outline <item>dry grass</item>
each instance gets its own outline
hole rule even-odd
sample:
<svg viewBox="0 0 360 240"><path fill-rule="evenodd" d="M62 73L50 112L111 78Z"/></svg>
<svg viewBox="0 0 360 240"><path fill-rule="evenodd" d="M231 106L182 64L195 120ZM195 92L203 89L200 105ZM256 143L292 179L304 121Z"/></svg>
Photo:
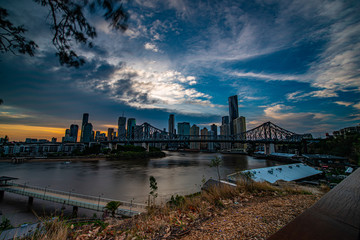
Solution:
<svg viewBox="0 0 360 240"><path fill-rule="evenodd" d="M117 220L113 219L109 220L104 228L101 228L97 225L80 226L73 229L68 228L63 222L59 221L50 222L46 227L46 231L40 232L31 239L77 239L82 236L85 239L107 239L117 237L120 239L168 239L181 238L205 223L224 214L224 211L231 213L235 209L239 209L256 204L262 205L263 201L271 199L277 199L281 202L283 197L292 198L298 194L306 195L310 193L300 188L296 185L288 185L284 184L277 186L264 182L256 182L245 180L237 182L236 187L227 185L223 185L219 187L213 187L201 193L185 197L176 197L178 201L160 206L154 206L148 209L148 212L130 219ZM304 195L298 198L305 198ZM286 207L292 206L287 204Z"/></svg>
<svg viewBox="0 0 360 240"><path fill-rule="evenodd" d="M23 238L20 239L25 240L66 240L68 235L68 227L65 223L65 222L58 219L53 219L55 220L43 220L42 222L43 226L39 227L40 228L35 231L35 233L30 236L27 236Z"/></svg>

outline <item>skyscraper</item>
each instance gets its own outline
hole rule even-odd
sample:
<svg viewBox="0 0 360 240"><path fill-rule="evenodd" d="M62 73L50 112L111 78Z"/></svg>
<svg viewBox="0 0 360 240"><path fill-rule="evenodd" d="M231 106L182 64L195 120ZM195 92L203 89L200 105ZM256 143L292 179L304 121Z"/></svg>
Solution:
<svg viewBox="0 0 360 240"><path fill-rule="evenodd" d="M191 135L190 139L198 139L199 137L199 128L198 126L194 124L190 129L190 135ZM190 149L199 150L200 148L200 143L198 142L190 142Z"/></svg>
<svg viewBox="0 0 360 240"><path fill-rule="evenodd" d="M205 127L200 131L201 133L201 140L203 140L203 141L208 139L208 131L206 127ZM208 148L208 142L201 142L200 147L203 150L207 150Z"/></svg>
<svg viewBox="0 0 360 240"><path fill-rule="evenodd" d="M81 130L81 135L80 142L84 142L84 126L88 123L89 115L88 113L84 113L83 116Z"/></svg>
<svg viewBox="0 0 360 240"><path fill-rule="evenodd" d="M211 131L213 131L213 135L216 136L218 135L217 125L213 124L211 126Z"/></svg>
<svg viewBox="0 0 360 240"><path fill-rule="evenodd" d="M183 123L178 123L178 135L190 135L190 123L188 122L181 122Z"/></svg>
<svg viewBox="0 0 360 240"><path fill-rule="evenodd" d="M136 124L136 119L134 118L129 118L127 124L127 138L132 139L134 139L135 128Z"/></svg>
<svg viewBox="0 0 360 240"><path fill-rule="evenodd" d="M108 128L108 141L113 141L114 137L114 128Z"/></svg>
<svg viewBox="0 0 360 240"><path fill-rule="evenodd" d="M78 125L74 124L71 124L70 129L70 137L72 138L72 142L77 142L78 132L78 127L79 129Z"/></svg>
<svg viewBox="0 0 360 240"><path fill-rule="evenodd" d="M93 127L91 123L85 123L84 127L83 128L83 137L82 142L87 143L91 142L93 140L94 136Z"/></svg>
<svg viewBox="0 0 360 240"><path fill-rule="evenodd" d="M175 123L174 114L170 114L168 122L168 131L171 137L173 134L175 134L174 130L175 126Z"/></svg>
<svg viewBox="0 0 360 240"><path fill-rule="evenodd" d="M234 127L234 134L236 134L238 139L245 140L246 140L246 135L244 134L246 131L246 122L245 117L241 116L237 118L236 118L233 123ZM236 143L235 146L236 148L245 149L246 147L246 145L238 143Z"/></svg>
<svg viewBox="0 0 360 240"><path fill-rule="evenodd" d="M228 98L229 104L229 109L230 127L230 132L232 136L234 133L233 121L237 118L239 117L238 108L238 99L237 95L233 95L235 96L231 96Z"/></svg>
<svg viewBox="0 0 360 240"><path fill-rule="evenodd" d="M222 125L230 124L229 123L229 116L223 116L222 119Z"/></svg>
<svg viewBox="0 0 360 240"><path fill-rule="evenodd" d="M123 139L126 138L126 117L122 117L124 116L118 118L118 137L119 139Z"/></svg>
<svg viewBox="0 0 360 240"><path fill-rule="evenodd" d="M246 121L245 117L241 116L237 118L236 118L233 123L234 127L234 134L238 134L236 135L242 134L241 137L244 137L243 133L246 132Z"/></svg>

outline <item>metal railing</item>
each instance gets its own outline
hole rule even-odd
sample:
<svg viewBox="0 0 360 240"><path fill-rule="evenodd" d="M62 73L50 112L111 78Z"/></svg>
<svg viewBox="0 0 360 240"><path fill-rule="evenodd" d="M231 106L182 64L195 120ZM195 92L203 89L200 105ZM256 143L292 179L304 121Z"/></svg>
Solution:
<svg viewBox="0 0 360 240"><path fill-rule="evenodd" d="M126 207L130 209L118 208L116 213L122 215L128 216L132 216L140 214L140 211L135 211L141 209L145 210L146 206L145 204L134 203L130 202L116 200L114 199L104 198L86 195L75 193L71 191L69 192L45 188L34 186L25 185L13 183L9 183L7 187L3 187L0 189L5 191L27 196L58 203L74 206L85 208L97 211L104 211L106 204L102 204L107 203L113 201L117 201L121 202L121 207ZM42 191L41 193L35 192L30 190ZM57 194L59 196L50 195L49 193ZM87 200L95 201L93 203L85 201ZM73 198L79 198L77 200Z"/></svg>

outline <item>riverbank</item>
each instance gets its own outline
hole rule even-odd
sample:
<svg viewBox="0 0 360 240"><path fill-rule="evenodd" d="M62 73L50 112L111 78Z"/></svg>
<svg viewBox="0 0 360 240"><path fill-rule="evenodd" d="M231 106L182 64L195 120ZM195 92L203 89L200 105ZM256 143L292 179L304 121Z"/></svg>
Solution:
<svg viewBox="0 0 360 240"><path fill-rule="evenodd" d="M22 162L78 162L91 161L95 161L106 160L106 156L65 156L63 157L59 157L39 158L21 158L25 161ZM0 162L6 162L10 163L13 162L13 159L11 158L0 158Z"/></svg>
<svg viewBox="0 0 360 240"><path fill-rule="evenodd" d="M0 162L6 162L10 163L12 162L16 163L33 162L63 162L67 163L72 162L98 161L105 160L127 160L132 159L137 160L141 159L160 158L167 156L164 152L160 151L158 152L122 152L118 154L95 155L83 156L74 156L52 157L45 157L33 158L29 157L7 158L0 158Z"/></svg>
<svg viewBox="0 0 360 240"><path fill-rule="evenodd" d="M63 239L190 239L266 239L300 214L321 198L324 193L321 188L305 187L292 183L283 183L279 185L273 185L266 183L258 183L242 182L235 188L224 187L220 188L213 188L208 191L186 197L175 197L171 204L153 207L146 213L130 219L120 219L108 218L104 221L99 221L86 224L66 224L59 222L59 229L67 231Z"/></svg>

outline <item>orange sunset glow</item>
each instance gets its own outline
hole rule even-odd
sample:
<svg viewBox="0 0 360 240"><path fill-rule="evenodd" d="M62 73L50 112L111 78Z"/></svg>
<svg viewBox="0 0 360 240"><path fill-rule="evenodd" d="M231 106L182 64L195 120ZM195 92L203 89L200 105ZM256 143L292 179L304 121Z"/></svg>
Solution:
<svg viewBox="0 0 360 240"><path fill-rule="evenodd" d="M23 141L27 138L48 139L49 141L53 137L57 138L58 141L61 141L61 139L65 134L65 128L47 127L34 126L15 124L0 124L0 137L4 137L6 135L9 137L10 141Z"/></svg>

